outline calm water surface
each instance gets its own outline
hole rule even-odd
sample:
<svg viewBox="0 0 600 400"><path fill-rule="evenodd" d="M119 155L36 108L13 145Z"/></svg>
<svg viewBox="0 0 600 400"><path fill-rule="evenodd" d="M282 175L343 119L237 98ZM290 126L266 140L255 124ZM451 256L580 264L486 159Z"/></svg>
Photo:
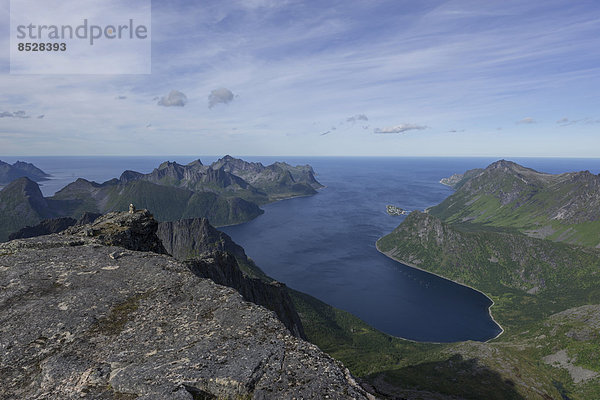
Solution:
<svg viewBox="0 0 600 400"><path fill-rule="evenodd" d="M317 178L325 187L315 196L291 199L264 206L265 214L247 223L222 229L246 249L247 254L269 275L293 288L310 294L328 303L352 313L373 326L389 334L414 340L444 342L463 340L485 340L497 335L499 328L488 315L489 300L478 292L430 274L402 265L380 254L375 248L375 241L395 228L404 217L388 216L384 206L391 204L409 210L421 210L438 203L451 194L452 190L438 183L441 178L470 168L483 167L496 160L489 158L342 158L243 157L248 160L269 163L280 160L295 164L311 164L318 173ZM32 163L53 175L53 179L42 184L43 194L50 195L78 177L101 182L120 175L125 168L148 173L166 159L186 164L197 157L0 157L4 161L13 162L20 158ZM600 172L600 159L513 159L537 170L553 173L587 169L594 173ZM200 157L204 163L211 163L216 157Z"/></svg>

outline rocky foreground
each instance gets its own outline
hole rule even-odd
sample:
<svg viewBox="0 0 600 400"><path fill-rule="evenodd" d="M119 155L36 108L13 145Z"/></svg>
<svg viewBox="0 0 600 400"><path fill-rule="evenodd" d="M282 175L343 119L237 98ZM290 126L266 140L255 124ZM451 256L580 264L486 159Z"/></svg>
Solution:
<svg viewBox="0 0 600 400"><path fill-rule="evenodd" d="M164 250L159 240L147 233L156 231L156 223L146 211L133 214L114 213L91 225L73 228L64 233L11 241L0 246L0 399L57 399L82 398L115 399L170 399L253 398L257 399L328 398L366 398L370 397L354 380L346 368L314 346L292 335L271 311L244 300L238 292L197 276L188 265L160 252ZM220 257L204 258L203 263L219 263Z"/></svg>

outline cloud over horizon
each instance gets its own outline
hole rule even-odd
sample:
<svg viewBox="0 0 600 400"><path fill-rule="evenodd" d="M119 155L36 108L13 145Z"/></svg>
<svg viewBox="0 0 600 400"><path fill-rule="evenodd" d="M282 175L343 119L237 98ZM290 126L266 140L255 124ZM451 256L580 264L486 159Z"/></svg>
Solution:
<svg viewBox="0 0 600 400"><path fill-rule="evenodd" d="M229 104L234 99L234 95L232 91L226 88L220 88L218 89L212 90L208 97L208 108L212 108L218 104Z"/></svg>
<svg viewBox="0 0 600 400"><path fill-rule="evenodd" d="M376 128L373 133L380 134L393 134L404 133L408 131L415 130L424 130L428 128L428 126L407 123L402 124L390 127L380 128Z"/></svg>
<svg viewBox="0 0 600 400"><path fill-rule="evenodd" d="M161 98L157 104L161 106L170 107L174 106L179 107L184 107L187 103L188 100L186 95L179 91L175 90L171 90L171 91L168 95Z"/></svg>

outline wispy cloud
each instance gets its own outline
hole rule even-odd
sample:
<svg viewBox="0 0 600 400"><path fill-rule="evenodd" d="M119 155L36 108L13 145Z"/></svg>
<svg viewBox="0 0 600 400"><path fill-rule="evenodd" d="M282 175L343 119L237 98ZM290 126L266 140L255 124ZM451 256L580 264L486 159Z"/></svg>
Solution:
<svg viewBox="0 0 600 400"><path fill-rule="evenodd" d="M600 105L597 94L600 90L600 30L595 6L589 2L526 2L515 0L488 2L465 0L419 2L336 0L331 8L318 2L262 0L204 1L200 7L197 2L153 2L153 63L151 76L20 76L8 74L8 56L0 54L2 95L0 110L36 110L30 120L7 115L0 120L0 128L24 139L0 141L0 146L19 154L58 151L78 154L102 152L187 154L192 145L213 153L264 154L423 154L423 148L436 154L488 154L491 150L513 155L511 149L532 148L519 145L546 136L576 120L578 140L559 134L557 141L539 141L541 154L559 155L568 149L590 152L600 146L600 138L582 118L545 126L541 121L557 121L555 110L576 110L577 115L595 115ZM393 135L368 136L365 130L403 134L424 124L396 124L400 121L427 121L429 135L412 135L401 148L388 145ZM514 123L524 110L540 122L536 125ZM207 109L207 95L224 84L232 94L214 96ZM434 127L460 127L469 133L456 136ZM314 146L305 135L316 135L327 134L322 146ZM173 87L184 91L186 100L168 99ZM243 140L231 134L234 127L244 131ZM164 95L164 107L156 107L162 96L151 101L157 93ZM4 4L0 16L8 20L8 4ZM57 138L57 145L46 146L47 137ZM9 46L7 35L1 36L0 45ZM39 113L48 116L41 121L34 117ZM177 106L177 118L173 118L173 108ZM503 125L502 136L495 129ZM440 139L431 142L430 133ZM225 104L236 107L231 113ZM143 146L135 138L145 138ZM152 129L144 128L152 120Z"/></svg>
<svg viewBox="0 0 600 400"><path fill-rule="evenodd" d="M578 124L584 124L589 125L598 124L600 123L600 119L587 118L577 119L573 120L566 117L565 117L555 122L560 126L563 127Z"/></svg>
<svg viewBox="0 0 600 400"><path fill-rule="evenodd" d="M376 128L373 133L382 134L393 134L404 133L408 131L415 130L424 130L429 127L422 125L410 124L407 123L394 126L383 128Z"/></svg>
<svg viewBox="0 0 600 400"><path fill-rule="evenodd" d="M5 112L0 112L0 118L12 118L25 119L29 119L30 117L26 112L21 110L22 111L9 112L3 111Z"/></svg>
<svg viewBox="0 0 600 400"><path fill-rule="evenodd" d="M346 120L346 122L353 124L359 121L367 121L369 120L367 116L364 114L357 114L357 115L349 117Z"/></svg>
<svg viewBox="0 0 600 400"><path fill-rule="evenodd" d="M532 117L526 117L516 122L516 124L532 124L536 123L536 119L535 121Z"/></svg>

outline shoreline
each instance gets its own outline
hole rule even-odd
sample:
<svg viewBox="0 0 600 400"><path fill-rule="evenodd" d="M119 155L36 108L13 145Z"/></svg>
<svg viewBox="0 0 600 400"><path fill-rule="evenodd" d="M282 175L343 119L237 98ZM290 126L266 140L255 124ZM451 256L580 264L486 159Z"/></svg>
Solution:
<svg viewBox="0 0 600 400"><path fill-rule="evenodd" d="M394 261L411 268L425 272L439 277L446 280L468 288L480 293L490 300L491 304L488 308L488 312L490 317L495 324L500 328L500 332L494 337L487 340L481 343L487 343L500 337L505 331L501 324L494 319L492 312L492 308L495 304L494 300L485 293L471 286L451 279L434 272L428 271L413 264L399 260L395 258L383 251L379 249L378 244L378 239L375 244L377 251ZM406 340L418 343L425 343L442 344L447 343L429 342L423 342L411 340L410 339L400 338ZM450 343L460 343L461 341L457 342L447 342Z"/></svg>
<svg viewBox="0 0 600 400"><path fill-rule="evenodd" d="M322 188L316 189L317 193L311 194L299 195L277 199L259 206L258 204L259 208L264 212L259 215L247 221L231 224L215 226L218 229L224 227L228 227L240 225L251 222L252 221L264 214L265 212L267 212L260 207L266 206L283 201L292 199L296 198L309 197L317 195L321 189L323 189L327 188L327 186L323 186Z"/></svg>

